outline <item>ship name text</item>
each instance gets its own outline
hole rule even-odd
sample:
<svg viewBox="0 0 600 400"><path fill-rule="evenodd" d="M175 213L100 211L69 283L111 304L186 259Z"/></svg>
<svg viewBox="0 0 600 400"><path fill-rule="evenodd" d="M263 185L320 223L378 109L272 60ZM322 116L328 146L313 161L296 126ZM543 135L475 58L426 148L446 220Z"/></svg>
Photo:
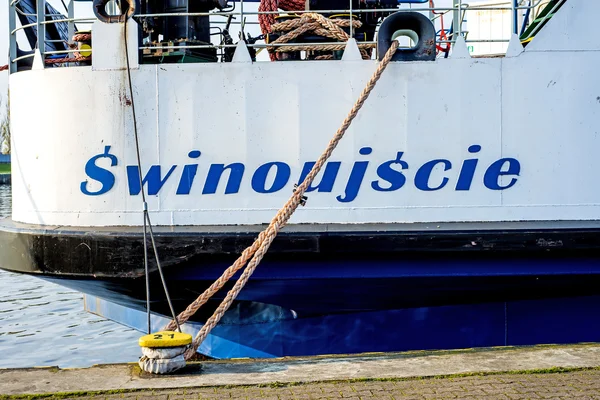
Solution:
<svg viewBox="0 0 600 400"><path fill-rule="evenodd" d="M521 168L519 161L514 158L501 158L486 166L478 166L479 160L476 156L482 149L480 145L471 145L467 150L470 156L459 164L454 164L448 159L433 159L415 167L405 152L397 151L391 159L375 166L367 159L374 150L370 147L363 147L358 150L360 160L354 161L349 173L343 176L339 173L342 166L341 161L328 161L306 192L332 193L336 182L342 179L345 183L344 189L335 197L338 202L345 203L354 201L363 186L378 192L392 192L403 188L410 179L417 190L428 192L437 191L445 188L457 191L470 191L477 168L484 168L483 179L479 184L490 190L496 191L509 189L517 183ZM289 164L279 161L267 162L248 172L245 164L238 162L226 164L214 163L209 165L204 178L198 179L200 150L193 150L188 153L189 162L182 167L174 165L164 168L160 165L151 165L141 179L149 195L157 195L167 181L177 179L176 195L189 195L194 185L202 184L202 195L213 195L221 192L227 195L236 194L245 185L257 193L268 194L280 191L288 185L294 174ZM89 178L80 183L80 190L84 195L95 196L107 193L114 187L116 179L111 169L119 164L117 157L110 153L111 146L105 146L104 152L89 159L85 166L85 174ZM126 178L130 196L140 195L140 172L137 165L126 165ZM314 165L315 161L306 161L297 175L298 183L302 182ZM369 168L373 167L378 179L364 181ZM109 159L101 163L103 166L98 165L99 159ZM90 180L95 181L92 186Z"/></svg>

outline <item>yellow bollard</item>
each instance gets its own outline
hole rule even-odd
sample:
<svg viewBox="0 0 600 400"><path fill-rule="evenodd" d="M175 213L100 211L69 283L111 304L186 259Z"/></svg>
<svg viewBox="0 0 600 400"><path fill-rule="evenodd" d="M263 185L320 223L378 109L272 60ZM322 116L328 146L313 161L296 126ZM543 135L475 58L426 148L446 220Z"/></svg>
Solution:
<svg viewBox="0 0 600 400"><path fill-rule="evenodd" d="M146 372L158 374L166 374L182 368L186 365L184 354L188 347L192 342L192 336L185 333L167 331L163 331L146 335L141 337L138 342L142 350L143 355L139 361L140 368Z"/></svg>

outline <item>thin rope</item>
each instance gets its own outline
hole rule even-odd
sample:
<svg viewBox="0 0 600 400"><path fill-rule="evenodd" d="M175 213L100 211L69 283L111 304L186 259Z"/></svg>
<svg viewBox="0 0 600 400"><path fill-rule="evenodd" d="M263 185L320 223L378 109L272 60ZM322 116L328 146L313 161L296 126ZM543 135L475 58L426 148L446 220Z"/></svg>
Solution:
<svg viewBox="0 0 600 400"><path fill-rule="evenodd" d="M177 320L175 312L170 298L165 280L163 275L159 256L153 233L149 212L143 185L142 169L140 151L138 131L136 117L134 96L131 77L131 71L129 59L127 36L127 18L125 18L124 25L124 40L126 63L129 89L131 98L132 114L133 119L134 133L138 170L138 175L143 204L144 230L144 259L146 286L146 298L148 326L148 333L151 333L150 300L149 269L147 251L147 228L149 232L157 266L165 294L167 301L178 331L181 332L180 326Z"/></svg>
<svg viewBox="0 0 600 400"><path fill-rule="evenodd" d="M146 223L147 223L144 212L143 233L143 239L144 259L145 281L146 296L147 318L147 333L150 334L151 332L151 320L150 297L149 272L148 254L147 243L147 228Z"/></svg>
<svg viewBox="0 0 600 400"><path fill-rule="evenodd" d="M190 359L210 332L218 323L246 283L266 253L278 233L285 225L298 206L304 202L304 194L333 152L367 99L398 48L398 41L393 41L392 44L351 110L334 136L309 173L285 204L278 212L265 230L260 233L254 243L242 252L241 256L203 293L183 312L177 317L177 321L172 321L164 330L172 330L174 322L184 323L215 293L240 269L247 263L247 266L240 277L210 318L206 322L195 338L191 347L187 350L185 355L186 359Z"/></svg>
<svg viewBox="0 0 600 400"><path fill-rule="evenodd" d="M167 285L163 274L159 256L157 248L154 237L153 229L150 220L149 214L147 210L146 210L145 214L148 222L148 226L153 249L157 264L158 271L160 277L171 314L174 319L176 318L176 314L173 307L171 299L169 294ZM175 320L177 327L177 331L182 332L179 323Z"/></svg>

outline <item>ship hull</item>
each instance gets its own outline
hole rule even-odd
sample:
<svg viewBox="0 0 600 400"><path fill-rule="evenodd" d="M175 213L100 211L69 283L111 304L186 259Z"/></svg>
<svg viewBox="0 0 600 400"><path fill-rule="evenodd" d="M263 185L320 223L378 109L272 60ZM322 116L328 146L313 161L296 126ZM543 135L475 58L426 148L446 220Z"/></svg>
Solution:
<svg viewBox="0 0 600 400"><path fill-rule="evenodd" d="M270 356L587 341L600 339L597 317L600 268L600 193L597 186L600 101L600 43L589 31L600 11L600 2L569 0L524 49L514 37L504 58L470 58L465 46L446 60L390 62L353 122L306 191L306 204L295 211L229 312L199 351L214 357ZM89 310L144 330L143 209L148 211L155 229L157 248L178 312L199 294L252 243L308 175L378 66L375 60L257 62L145 64L136 50L125 55L119 42L136 49L140 26L132 19L126 24L93 23L93 65L74 68L39 68L10 74L13 221L0 222L0 268L39 275L86 293L98 300L87 302ZM166 306L153 261L150 266L152 311L165 320ZM199 327L225 295L223 290L194 318ZM160 319L151 328L161 329Z"/></svg>
<svg viewBox="0 0 600 400"><path fill-rule="evenodd" d="M451 224L441 225L358 227L292 227L281 234L209 341L200 351L212 357L268 357L333 353L453 348L521 344L592 341L600 338L600 328L585 322L600 299L600 258L597 251L600 229L599 223L553 223L487 224ZM37 227L3 220L0 229L2 253L6 255L0 267L13 271L37 274L45 279L82 292L96 299L85 302L89 310L140 330L145 330L145 284L142 259L142 237L138 229L112 227L98 230ZM176 309L181 311L218 277L256 236L259 227L247 227L233 232L222 229L217 232L197 227L157 229L158 250L163 259L167 284ZM160 281L152 262L151 289L151 306L157 330L169 314ZM197 330L211 314L236 278L194 317L190 330ZM530 330L527 321L538 321Z"/></svg>
<svg viewBox="0 0 600 400"><path fill-rule="evenodd" d="M527 300L410 308L353 313L332 314L297 318L277 318L259 323L221 324L216 326L199 348L200 353L216 358L269 358L274 357L421 350L477 348L481 347L598 342L600 335L600 325L595 317L600 303L600 295ZM145 312L103 299L85 295L85 307L88 311L144 332L147 328ZM169 319L163 315L152 314L152 324L154 332L167 324ZM185 331L193 335L200 330L202 323L192 322L183 327Z"/></svg>

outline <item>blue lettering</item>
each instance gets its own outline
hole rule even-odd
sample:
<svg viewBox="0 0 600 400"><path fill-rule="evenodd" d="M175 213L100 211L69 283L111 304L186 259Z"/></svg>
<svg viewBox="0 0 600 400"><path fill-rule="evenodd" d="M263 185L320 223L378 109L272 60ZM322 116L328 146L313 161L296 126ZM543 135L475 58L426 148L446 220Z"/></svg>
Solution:
<svg viewBox="0 0 600 400"><path fill-rule="evenodd" d="M392 168L393 163L400 165L400 169L408 169L408 164L404 161L401 160L404 153L398 151L396 159L382 163L377 169L377 174L380 178L389 183L389 187L383 188L378 180L372 181L371 186L374 190L383 192L394 191L401 188L406 183L406 179L403 173Z"/></svg>
<svg viewBox="0 0 600 400"><path fill-rule="evenodd" d="M143 180L142 185L147 183L148 191L148 195L156 195L175 169L177 165L173 165L162 180L161 177L161 169L160 165L152 165ZM139 179L139 170L138 166L126 166L130 195L138 195L141 191Z"/></svg>
<svg viewBox="0 0 600 400"><path fill-rule="evenodd" d="M254 190L259 193L272 193L282 189L287 183L291 174L291 170L289 166L282 162L270 162L260 166L255 172L252 178L251 184L253 189ZM276 175L273 183L269 189L266 188L266 179L268 174L272 167L276 167Z"/></svg>
<svg viewBox="0 0 600 400"><path fill-rule="evenodd" d="M104 151L89 159L84 166L87 179L80 183L80 190L84 195L95 196L106 193L114 187L117 178L110 168L118 165L118 161L115 155L110 154L111 146L104 146ZM235 162L230 164L210 164L201 194L216 194L220 185L225 185L224 194L232 194L239 193L245 170L244 163ZM371 187L375 192L394 192L406 186L409 163L403 160L405 152L398 151L394 159L383 162L376 169L377 178L369 182ZM265 194L273 193L282 190L291 179L291 167L284 162L266 162L254 171L250 184L253 191ZM163 178L160 165L151 165L140 184L140 169L135 165L125 166L130 195L138 195L146 184L147 195L157 195L178 166L172 164ZM446 159L435 159L425 163L419 167L414 175L414 187L422 191L438 191L450 183L449 173L443 173L452 169L452 162ZM503 190L513 187L517 182L521 169L520 162L514 158L503 158L491 163L483 175L483 185L490 190ZM358 160L353 163L343 193L335 197L340 203L349 203L357 198L369 167L370 160ZM482 150L482 145L475 144L468 147L468 153L472 154L474 158L463 159L454 190L459 191L469 191L473 184L479 161L477 154ZM343 162L327 162L308 187L307 192L315 191L329 193L333 191ZM176 195L189 195L199 170L197 159L201 156L200 150L191 150L187 156L195 162L183 166L176 190ZM310 161L303 164L298 184L304 182L314 167L315 162ZM369 156L374 150L370 147L363 147L358 151L361 156ZM97 161L105 157L111 161ZM504 182L501 176L509 176ZM222 178L227 180L221 184Z"/></svg>
<svg viewBox="0 0 600 400"><path fill-rule="evenodd" d="M447 177L443 177L441 184L436 187L429 187L429 181L432 171L437 164L444 164L444 171L450 170L451 166L450 161L443 159L437 159L428 162L421 166L417 172L415 176L415 186L419 189L425 191L433 191L438 190L442 188L446 185L449 180Z"/></svg>
<svg viewBox="0 0 600 400"><path fill-rule="evenodd" d="M80 189L83 194L91 196L95 196L103 194L109 191L114 186L115 180L115 176L108 170L96 165L96 160L103 158L109 158L111 162L110 166L116 166L118 162L117 157L109 153L111 146L105 146L104 152L93 157L85 164L85 172L87 176L99 182L103 186L97 191L93 192L88 190L87 186L89 182L85 181L81 182Z"/></svg>
<svg viewBox="0 0 600 400"><path fill-rule="evenodd" d="M463 163L455 189L458 191L466 191L470 190L471 185L474 175L475 170L479 159L466 159ZM473 145L468 148L469 153L476 153L481 150L481 146L477 145Z"/></svg>
<svg viewBox="0 0 600 400"><path fill-rule="evenodd" d="M363 161L359 162L355 162L345 189L345 197L337 196L336 199L340 202L351 202L356 198L358 193L368 166L369 161ZM364 147L359 150L359 154L363 155L367 155L372 152L372 148L368 147Z"/></svg>
<svg viewBox="0 0 600 400"><path fill-rule="evenodd" d="M178 187L176 193L178 195L186 195L190 193L192 184L198 168L198 164L192 164L190 165L185 165L182 173ZM191 158L196 158L200 157L201 153L200 151L194 150L187 155Z"/></svg>
<svg viewBox="0 0 600 400"><path fill-rule="evenodd" d="M241 181L244 173L245 167L242 163L233 163L226 166L223 164L211 164L203 190L202 194L215 194L223 172L227 169L230 171L225 191L226 194L238 193L241 185Z"/></svg>
<svg viewBox="0 0 600 400"><path fill-rule="evenodd" d="M503 176L514 175L519 176L520 172L520 165L519 161L513 158L503 158L491 164L486 171L484 177L484 185L491 190L502 190L507 189L516 184L518 178L512 178L510 182L505 186L500 186L498 177ZM506 171L502 170L505 164L509 164Z"/></svg>
<svg viewBox="0 0 600 400"><path fill-rule="evenodd" d="M334 184L342 162L328 162L325 167L321 181L313 187L314 182L307 188L306 192L311 192L318 189L318 192L332 192ZM304 181L314 166L316 162L306 162L301 173L300 178L298 182L299 185Z"/></svg>

